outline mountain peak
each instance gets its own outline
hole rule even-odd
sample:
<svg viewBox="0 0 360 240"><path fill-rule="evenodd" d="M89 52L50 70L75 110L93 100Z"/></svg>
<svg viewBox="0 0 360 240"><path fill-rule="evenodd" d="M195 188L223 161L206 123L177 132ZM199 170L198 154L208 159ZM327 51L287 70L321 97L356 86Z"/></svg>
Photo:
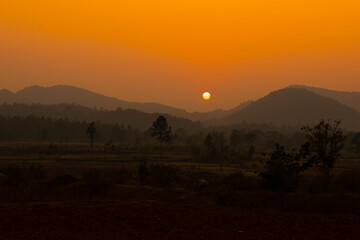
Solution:
<svg viewBox="0 0 360 240"><path fill-rule="evenodd" d="M315 123L323 119L341 119L343 123L343 126L349 129L360 129L360 113L349 107L344 105L337 101L328 97L323 96L305 88L285 88L271 92L271 93L266 96L252 103L246 108L231 115L225 119L227 123L238 123L242 121L261 123L266 123L270 122L276 125L287 125L310 124Z"/></svg>
<svg viewBox="0 0 360 240"><path fill-rule="evenodd" d="M0 92L1 95L12 95L15 94L7 89L1 89Z"/></svg>
<svg viewBox="0 0 360 240"><path fill-rule="evenodd" d="M290 85L289 88L302 88L313 92L322 96L330 98L350 107L359 112L360 112L360 92L351 91L351 92L332 90L321 88L313 87L302 85Z"/></svg>

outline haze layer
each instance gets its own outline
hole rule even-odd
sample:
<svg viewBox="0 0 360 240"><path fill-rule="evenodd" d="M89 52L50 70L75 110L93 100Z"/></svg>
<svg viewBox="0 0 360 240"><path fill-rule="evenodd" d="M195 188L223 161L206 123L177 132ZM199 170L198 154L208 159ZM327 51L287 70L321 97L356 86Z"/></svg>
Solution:
<svg viewBox="0 0 360 240"><path fill-rule="evenodd" d="M189 1L141 0L125 1L95 0L61 1L31 0L18 1L0 0L0 87L15 91L27 86L36 84L46 86L61 84L74 85L119 98L132 101L157 102L184 108L191 111L204 111L217 108L229 108L249 99L255 99L274 89L281 88L291 84L302 84L341 90L360 91L360 14L360 1L341 1L280 0L270 1L263 0L241 1ZM207 102L202 101L201 93L206 90L212 92L212 100Z"/></svg>

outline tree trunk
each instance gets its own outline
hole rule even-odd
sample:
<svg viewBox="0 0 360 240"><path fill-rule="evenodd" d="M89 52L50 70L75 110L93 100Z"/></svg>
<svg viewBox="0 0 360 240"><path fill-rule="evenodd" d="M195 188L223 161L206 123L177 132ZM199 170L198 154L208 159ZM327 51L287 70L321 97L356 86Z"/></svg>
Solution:
<svg viewBox="0 0 360 240"><path fill-rule="evenodd" d="M91 151L93 151L93 143L94 137L93 136L89 137L92 139L90 139L91 141L90 145L91 143Z"/></svg>
<svg viewBox="0 0 360 240"><path fill-rule="evenodd" d="M163 146L163 142L161 140L161 147L160 158L162 161L162 154Z"/></svg>

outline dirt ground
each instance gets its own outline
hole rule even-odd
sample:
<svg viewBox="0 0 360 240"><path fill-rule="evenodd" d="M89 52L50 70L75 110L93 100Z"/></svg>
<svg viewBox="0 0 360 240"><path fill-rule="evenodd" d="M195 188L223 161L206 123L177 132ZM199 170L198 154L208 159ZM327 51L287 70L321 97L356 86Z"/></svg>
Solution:
<svg viewBox="0 0 360 240"><path fill-rule="evenodd" d="M165 203L154 201L139 201L133 202L105 201L87 202L82 201L78 202L50 203L0 204L0 239L16 240L25 239L108 239L158 239L286 239L360 239L360 216L354 215L330 215L286 212L271 210L248 210L232 207L212 207L198 206L193 204Z"/></svg>

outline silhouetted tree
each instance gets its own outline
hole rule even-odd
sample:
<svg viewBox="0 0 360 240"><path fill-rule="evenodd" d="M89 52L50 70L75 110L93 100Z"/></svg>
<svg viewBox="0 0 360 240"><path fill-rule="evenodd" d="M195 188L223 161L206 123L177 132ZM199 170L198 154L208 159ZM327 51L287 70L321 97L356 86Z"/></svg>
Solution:
<svg viewBox="0 0 360 240"><path fill-rule="evenodd" d="M327 191L330 183L331 177L331 171L337 158L340 156L340 152L344 145L345 138L341 129L340 128L340 120L330 120L326 121L322 120L318 124L313 127L305 126L301 129L306 132L306 137L310 145L310 150L313 155L311 159L311 164L316 164L320 171L323 175L323 190Z"/></svg>
<svg viewBox="0 0 360 240"><path fill-rule="evenodd" d="M149 174L148 164L147 163L147 159L143 158L145 159L141 159L141 160L138 167L138 173L141 186L142 184L143 186L146 182L146 180Z"/></svg>
<svg viewBox="0 0 360 240"><path fill-rule="evenodd" d="M255 152L255 148L252 144L249 148L247 155L248 159L250 159L251 160L253 156L253 155Z"/></svg>
<svg viewBox="0 0 360 240"><path fill-rule="evenodd" d="M125 127L130 124L133 128L137 128L141 130L144 130L149 128L154 120L154 115L131 109L123 109L119 108L113 111L101 109L90 108L78 105L72 104L41 105L37 104L25 105L27 104L15 104L11 105L7 104L0 104L0 113L4 116L14 116L25 117L32 115L35 117L42 117L56 119L61 119L61 118L70 120L85 121L89 123L93 121L96 122L96 126L100 131L100 123L105 123L112 124L116 122L120 125L124 125ZM166 118L168 121L171 119L173 129L183 128L187 131L192 132L201 129L201 122L194 122L188 119L170 116ZM115 138L111 138L115 141Z"/></svg>
<svg viewBox="0 0 360 240"><path fill-rule="evenodd" d="M96 133L95 123L93 122L91 122L88 127L87 130L87 135L89 136L90 140L90 145L92 151L93 149L93 144Z"/></svg>
<svg viewBox="0 0 360 240"><path fill-rule="evenodd" d="M231 134L230 137L230 143L233 148L237 147L241 142L242 140L242 135L240 131L236 129L233 129Z"/></svg>
<svg viewBox="0 0 360 240"><path fill-rule="evenodd" d="M214 141L214 151L213 156L215 156L219 162L220 166L220 172L222 173L223 168L223 164L224 158L223 160L224 153L224 149L226 141L225 135L224 132L222 132L214 131L212 134ZM218 158L218 153L217 149L219 149L220 154Z"/></svg>
<svg viewBox="0 0 360 240"><path fill-rule="evenodd" d="M257 134L253 132L252 132L245 134L244 138L246 143L250 145L252 145L255 141L257 137Z"/></svg>
<svg viewBox="0 0 360 240"><path fill-rule="evenodd" d="M110 141L106 141L104 144L104 152L107 153L108 153L115 150L115 145L114 145L112 140L108 140Z"/></svg>
<svg viewBox="0 0 360 240"><path fill-rule="evenodd" d="M151 129L151 135L152 137L156 137L159 142L160 142L161 146L160 157L162 158L163 145L164 141L166 143L170 142L172 136L171 135L171 129L170 125L169 127L166 119L164 116L160 115L153 123Z"/></svg>
<svg viewBox="0 0 360 240"><path fill-rule="evenodd" d="M277 191L284 191L289 192L294 191L297 187L300 181L300 173L305 170L309 167L308 163L300 164L300 163L309 156L310 152L309 148L311 144L307 143L302 145L300 150L297 152L293 151L289 153L285 152L284 148L285 147L279 144L276 144L276 148L271 157L267 162L266 160L266 166L264 171L260 173L261 180L262 186L266 189Z"/></svg>
<svg viewBox="0 0 360 240"><path fill-rule="evenodd" d="M209 133L206 137L204 141L206 147L209 151L213 149L214 147L214 142L213 137L211 133Z"/></svg>
<svg viewBox="0 0 360 240"><path fill-rule="evenodd" d="M221 156L223 156L225 143L226 143L226 140L224 132L219 132L215 131L214 133L213 131L214 143L215 147L219 147L220 152Z"/></svg>
<svg viewBox="0 0 360 240"><path fill-rule="evenodd" d="M348 150L352 152L359 153L360 151L360 133L358 133L351 139L350 144Z"/></svg>

